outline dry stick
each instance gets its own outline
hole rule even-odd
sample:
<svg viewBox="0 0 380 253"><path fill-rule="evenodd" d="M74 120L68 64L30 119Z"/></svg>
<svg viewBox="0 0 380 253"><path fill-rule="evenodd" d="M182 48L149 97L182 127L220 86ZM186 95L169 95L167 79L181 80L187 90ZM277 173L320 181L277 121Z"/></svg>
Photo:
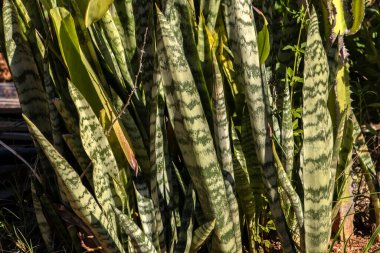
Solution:
<svg viewBox="0 0 380 253"><path fill-rule="evenodd" d="M132 97L137 89L139 76L142 72L143 62L143 57L145 53L145 48L148 30L148 26L145 30L143 44L140 53L139 65L138 70L135 76L134 85L128 97L127 101L115 118L114 118L109 127L105 132L105 136L109 136L113 126L120 118L125 112L131 101ZM92 164L92 162L90 162L80 176L81 180L90 168Z"/></svg>
<svg viewBox="0 0 380 253"><path fill-rule="evenodd" d="M0 145L1 145L11 153L17 157L19 159L31 170L33 174L39 182L41 184L42 184L42 180L41 179L38 175L37 173L29 163L21 156L14 150L9 146L2 141L0 139Z"/></svg>
<svg viewBox="0 0 380 253"><path fill-rule="evenodd" d="M137 88L139 76L142 71L143 61L143 57L145 53L145 48L147 35L148 31L148 27L147 27L144 34L144 38L142 47L140 51L140 55L139 64L138 70L135 76L134 85L129 95L126 103L122 108L121 110L112 122L111 124L105 133L107 137L108 136L109 136L111 130L116 121L120 119L120 118L125 112L131 101L132 97L134 94Z"/></svg>

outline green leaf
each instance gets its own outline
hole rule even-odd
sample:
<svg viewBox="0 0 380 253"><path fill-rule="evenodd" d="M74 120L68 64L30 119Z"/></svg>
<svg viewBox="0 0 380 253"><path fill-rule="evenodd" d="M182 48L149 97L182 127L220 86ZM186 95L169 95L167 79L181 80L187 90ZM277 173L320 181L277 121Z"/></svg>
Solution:
<svg viewBox="0 0 380 253"><path fill-rule="evenodd" d="M132 59L134 54L136 50L135 20L132 2L132 0L114 0L114 4L117 14L113 12L113 18L116 26L120 34L123 45L126 50L127 58ZM136 18L140 23L142 21Z"/></svg>
<svg viewBox="0 0 380 253"><path fill-rule="evenodd" d="M74 21L70 13L65 8L55 8L50 10L50 15L52 19L63 59L68 69L72 82L84 97L89 104L96 115L99 116L100 111L104 109L107 117L110 122L113 122L111 134L115 134L118 140L118 143L122 149L124 155L133 169L137 169L137 162L128 140L128 136L123 126L117 117L111 101L100 82L95 72L91 66L88 60L82 51L76 31Z"/></svg>
<svg viewBox="0 0 380 253"><path fill-rule="evenodd" d="M260 64L264 64L269 55L270 51L270 41L268 27L268 23L264 15L261 12L261 16L264 18L264 22L261 32L260 30L257 36L257 41L258 45L259 53Z"/></svg>
<svg viewBox="0 0 380 253"><path fill-rule="evenodd" d="M371 236L370 240L369 240L364 249L362 253L366 253L370 250L371 246L375 243L376 239L378 236L380 232L380 224L376 229Z"/></svg>
<svg viewBox="0 0 380 253"><path fill-rule="evenodd" d="M281 139L281 143L285 154L283 163L285 164L285 170L288 176L290 181L292 181L293 170L294 154L294 142L293 129L298 128L298 118L292 124L292 113L290 97L289 86L286 77L286 81L284 89L284 93L282 109L282 116Z"/></svg>
<svg viewBox="0 0 380 253"><path fill-rule="evenodd" d="M203 11L202 9L205 19L206 19L206 23L209 30L212 31L214 30L216 24L219 11L220 5L221 0L208 0L206 1L202 1L204 4Z"/></svg>
<svg viewBox="0 0 380 253"><path fill-rule="evenodd" d="M193 188L193 184L190 184L185 195L185 199L183 208L181 216L181 225L178 232L178 240L176 244L174 249L174 253L188 253L190 250L192 240L193 232L194 221L194 217L196 202L196 194Z"/></svg>
<svg viewBox="0 0 380 253"><path fill-rule="evenodd" d="M114 55L121 72L126 83L129 85L130 89L133 89L134 85L132 78L132 73L131 75L132 68L130 65L130 60L127 55L124 46L122 42L122 38L119 32L110 12L108 10L104 15L101 21L102 28L106 36L107 41ZM134 93L140 96L138 90ZM139 96L137 99L141 99Z"/></svg>
<svg viewBox="0 0 380 253"><path fill-rule="evenodd" d="M191 245L190 252L198 252L202 246L207 240L213 230L215 226L215 220L213 220L211 221L206 223L201 226L195 230L193 236Z"/></svg>
<svg viewBox="0 0 380 253"><path fill-rule="evenodd" d="M92 186L93 184L92 170L91 161L83 148L79 135L71 134L65 134L64 133L63 138L66 144L74 156L75 158L82 170L82 173L85 173L85 175L89 181L89 182Z"/></svg>
<svg viewBox="0 0 380 253"><path fill-rule="evenodd" d="M359 30L364 19L365 11L365 2L367 1L361 0L353 0L351 3L351 12L353 20L353 22L351 28L349 29L347 34L350 35L356 34L355 33Z"/></svg>
<svg viewBox="0 0 380 253"><path fill-rule="evenodd" d="M113 0L79 0L78 3L79 7L80 6L82 13L83 18L84 16L84 23L86 27L90 26L92 24L97 21L101 19L108 10L111 5L113 2Z"/></svg>

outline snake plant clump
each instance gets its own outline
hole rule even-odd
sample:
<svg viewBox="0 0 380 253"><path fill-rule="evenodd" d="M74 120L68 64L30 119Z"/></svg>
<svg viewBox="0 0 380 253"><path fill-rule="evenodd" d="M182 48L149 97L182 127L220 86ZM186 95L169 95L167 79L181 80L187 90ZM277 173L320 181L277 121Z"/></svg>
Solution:
<svg viewBox="0 0 380 253"><path fill-rule="evenodd" d="M77 252L98 250L104 252L196 252L202 248L210 252L256 252L266 244L262 235L275 228L284 252L324 252L328 249L336 195L336 176L352 150L353 137L352 124L357 125L350 108L349 79L339 78L348 72L347 55L338 55L344 46L342 37L359 31L365 1L359 1L354 7L352 29L339 23L340 12L329 14L338 20L332 24L327 17L317 15L329 9L309 4L292 6L298 22L282 19L280 1L211 0L207 1L185 0L76 0L67 1L59 0L2 0L2 25L3 45L19 96L24 117L34 138L39 157L38 178L33 179L33 199L38 223L46 248L51 251L58 247ZM333 31L338 40L320 35L324 32ZM288 43L296 43L290 52L282 49Z"/></svg>

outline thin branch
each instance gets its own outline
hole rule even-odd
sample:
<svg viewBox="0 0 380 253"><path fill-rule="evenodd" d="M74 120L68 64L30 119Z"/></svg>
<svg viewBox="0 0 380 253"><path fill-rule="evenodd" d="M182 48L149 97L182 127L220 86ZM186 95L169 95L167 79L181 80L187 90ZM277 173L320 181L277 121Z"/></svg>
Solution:
<svg viewBox="0 0 380 253"><path fill-rule="evenodd" d="M2 141L0 139L0 145L2 146L15 156L20 160L31 170L33 174L39 182L41 184L42 184L42 180L41 179L33 167L21 156L13 149Z"/></svg>
<svg viewBox="0 0 380 253"><path fill-rule="evenodd" d="M139 64L138 70L135 76L134 85L128 97L127 101L118 114L113 120L111 124L105 133L107 137L110 133L114 124L115 124L125 112L130 103L135 92L138 88L138 82L139 76L142 72L143 64L143 57L145 53L145 48L148 31L148 26L145 30L143 43L142 47L140 51L140 55Z"/></svg>

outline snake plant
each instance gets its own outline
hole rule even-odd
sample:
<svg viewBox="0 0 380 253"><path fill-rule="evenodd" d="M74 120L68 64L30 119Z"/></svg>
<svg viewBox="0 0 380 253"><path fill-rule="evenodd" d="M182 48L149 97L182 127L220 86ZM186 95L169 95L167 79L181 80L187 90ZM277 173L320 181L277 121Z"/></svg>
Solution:
<svg viewBox="0 0 380 253"><path fill-rule="evenodd" d="M294 87L275 77L277 39L269 40L272 34L266 19L258 36L258 23L271 11L271 7L264 4L262 14L257 16L250 0L213 0L207 1L179 0L143 1L121 0L108 1L90 0L34 0L30 1L4 0L2 10L3 39L7 57L19 96L24 117L34 138L40 160L38 172L42 179L33 183L33 199L38 222L47 248L52 250L62 236L53 237L48 233L71 234L68 245L78 243L77 233L95 237L89 243L80 238L83 248L108 252L196 252L203 247L210 252L257 252L263 244L259 237L265 229L262 223L273 221L284 252L323 252L327 249L330 235L337 159L341 146L352 147L352 143L342 142L341 128L348 119L346 107L337 115L329 103L330 89L343 83L333 84L329 72L336 69L336 62L329 62L320 32L317 11L309 5L303 15L306 30L303 65L302 87L299 94L294 94ZM300 127L301 139L296 140L292 115L296 99L301 102L302 114ZM349 33L357 32L362 18L359 5L354 5L355 21ZM273 83L278 90L283 90L280 117L275 113L277 104ZM59 204L71 215L69 219L59 219ZM65 225L63 231L54 231L61 224ZM303 147L294 148L299 141ZM346 94L336 93L340 99Z"/></svg>

